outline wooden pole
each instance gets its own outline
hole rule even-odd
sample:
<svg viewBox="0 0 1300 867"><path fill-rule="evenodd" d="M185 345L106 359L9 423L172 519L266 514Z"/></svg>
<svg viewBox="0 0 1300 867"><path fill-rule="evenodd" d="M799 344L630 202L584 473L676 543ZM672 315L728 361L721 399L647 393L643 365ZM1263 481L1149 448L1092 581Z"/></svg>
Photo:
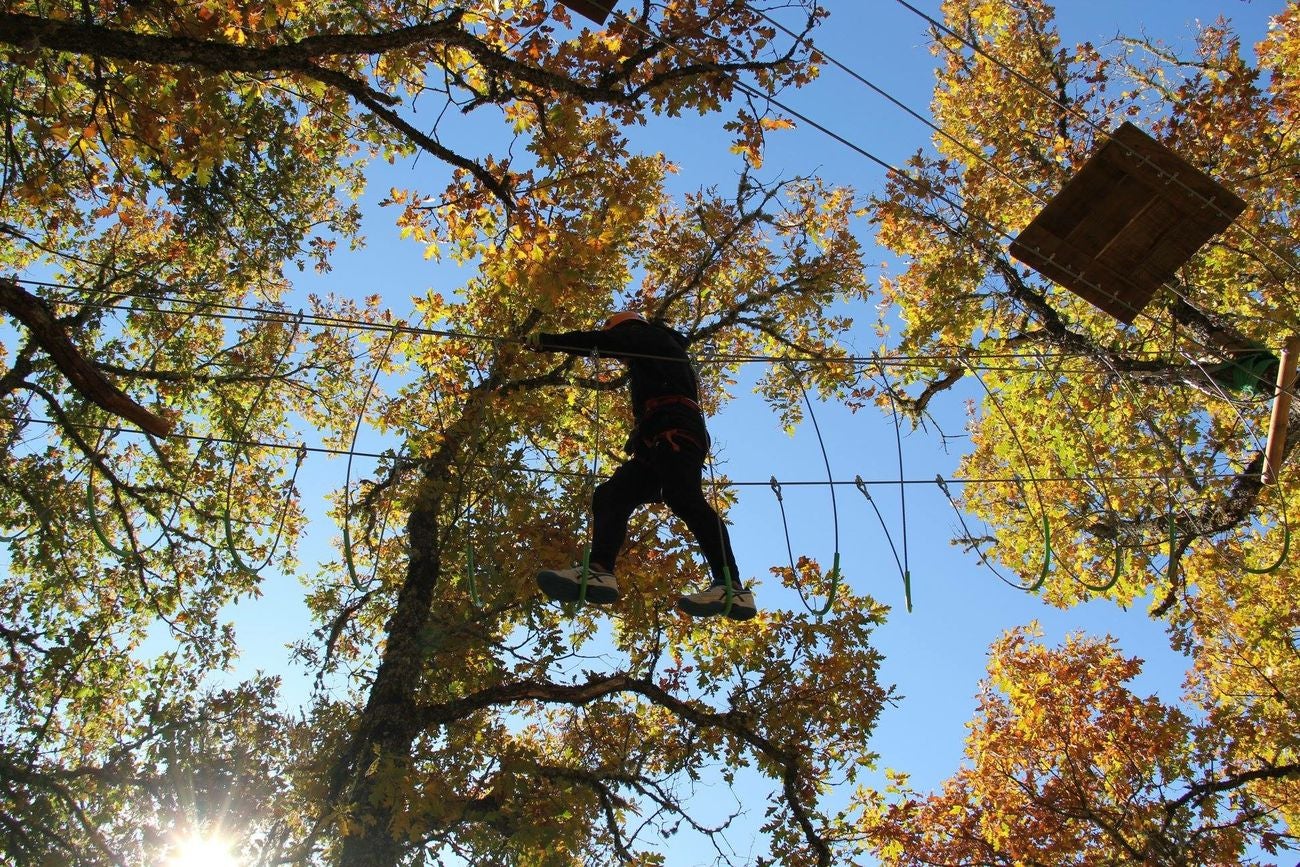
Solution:
<svg viewBox="0 0 1300 867"><path fill-rule="evenodd" d="M1291 390L1297 373L1297 363L1300 358L1300 335L1292 335L1286 342L1281 356L1265 454L1265 464L1262 476L1263 484L1273 484L1277 481L1285 449L1292 396Z"/></svg>

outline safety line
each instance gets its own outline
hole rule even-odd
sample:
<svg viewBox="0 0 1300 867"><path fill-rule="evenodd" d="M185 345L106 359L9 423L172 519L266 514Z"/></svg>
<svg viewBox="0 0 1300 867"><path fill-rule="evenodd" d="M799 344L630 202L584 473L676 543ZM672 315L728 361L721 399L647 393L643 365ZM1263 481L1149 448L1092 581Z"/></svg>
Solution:
<svg viewBox="0 0 1300 867"><path fill-rule="evenodd" d="M834 541L833 561L830 576L830 586L824 606L815 610L808 602L803 593L801 583L796 580L796 588L801 601L810 614L820 618L830 611L837 597L842 576L840 566L841 555L840 548L839 518L835 487L832 483L829 488L831 498ZM827 451L813 408L812 403L796 369L792 365L790 371L801 394L817 438L828 480L833 482L833 476ZM774 475L769 482L781 501L780 486ZM784 506L782 507L782 519L785 524ZM789 547L788 530L787 526L787 547Z"/></svg>
<svg viewBox="0 0 1300 867"><path fill-rule="evenodd" d="M379 460L393 459L395 452L389 451L380 453L355 450L351 451L296 443L247 440L174 432L167 435L166 439L180 439L202 443L236 445L253 448L272 449L345 457L351 455ZM912 485L933 485L934 478L879 478L862 480L856 478L852 480L785 480L781 485L793 487L857 486L859 482L871 486ZM1159 481L1184 479L1184 475L1175 473L1153 474L1045 476L1036 476L1038 483L1095 482L1100 480L1115 481ZM561 478L591 478L588 470L562 470L523 466L479 463L470 466L490 471L513 472ZM946 480L953 484L1001 484L1023 482L1024 477L1008 476L981 476L977 477L955 477ZM76 428L141 436L152 436L138 429L86 423L69 423ZM1240 478L1240 472L1220 472L1197 476L1202 482ZM746 487L769 486L769 481L745 480L727 480L719 486ZM52 427L63 427L59 421L41 418L20 420L25 423L43 424Z"/></svg>
<svg viewBox="0 0 1300 867"><path fill-rule="evenodd" d="M723 75L729 78L742 93L776 107L853 150L926 195L930 195L945 203L995 235L1008 240L1013 240L1009 230L998 226L989 218L969 210L963 202L946 192L924 183L861 146L808 117L771 94L765 94L741 80L737 74L724 70L686 47L681 46L666 37L660 36L615 11L616 17L630 27L661 41L707 65L713 65ZM1095 292L1111 299L1128 309L1133 309L1131 304L1067 265L1056 263ZM1233 360L1222 348L1199 344L1200 348L1231 364ZM1142 310L1134 310L1135 315L1142 315L1158 326L1162 323L1150 313ZM1165 284L1174 295L1190 305L1190 301L1170 284ZM1142 160L1149 164L1149 160L1142 156ZM1219 208L1211 202L1209 206Z"/></svg>
<svg viewBox="0 0 1300 867"><path fill-rule="evenodd" d="M797 41L806 43L809 49L815 52L827 61L939 135L943 137L992 170L1000 177L1015 186L1027 195L1043 204L1047 204L1048 199L1029 187L999 166L978 150L968 146L954 135L857 71L815 45L811 37L801 37L762 10L749 5L749 9L776 28Z"/></svg>
<svg viewBox="0 0 1300 867"><path fill-rule="evenodd" d="M760 363L765 364L797 363L826 365L875 366L882 364L897 368L925 368L959 361L980 371L1024 371L1024 367L974 363L958 352L951 355L916 355L908 354L830 357L822 356L776 356L733 354L697 355L699 363L730 364ZM284 323L292 318L288 311L171 297L165 300L205 308L219 308L237 312L224 314L202 309L190 311L141 308L88 300L59 299L57 303L77 304L98 309L183 316L193 316L221 320ZM522 342L522 338L496 336L313 314L303 314L303 324L324 328L395 333L490 342L497 344ZM1113 371L1120 372L1095 354L1081 351L1060 351L1049 353L980 353L980 359L1017 360L1043 358L1068 358L1091 359ZM85 292L86 288L68 284L13 277L16 283ZM1126 354L1132 360L1160 360L1166 355L1153 349ZM1082 368L1075 370L1061 370L1064 375L1087 375L1099 373L1095 368ZM142 293L119 292L114 295L158 300L156 296ZM1180 349L1180 353L1191 366L1204 367L1201 361ZM1264 403L1272 400L1275 385L1270 385L1267 395L1263 393L1255 402ZM673 360L649 354L627 353L628 356L653 360ZM1200 346L1221 359L1233 360L1215 348ZM1223 399L1238 403L1248 403L1253 401L1230 398L1220 390ZM1023 311L1033 315L1022 303L1009 299ZM1261 345L1260 350L1277 351L1278 347ZM1300 391L1291 391L1293 397L1300 398Z"/></svg>
<svg viewBox="0 0 1300 867"><path fill-rule="evenodd" d="M599 462L601 450L601 393L604 389L594 388L594 420L592 425L594 444L589 481L591 492L589 496L592 505L588 527L588 540L582 560L579 591L576 606L585 605L591 574L591 556L594 543L595 516L594 512L595 492L599 477ZM592 349L590 356L594 370L594 378L599 383L602 371L599 349ZM608 570L613 568L613 563L602 563L603 567Z"/></svg>
<svg viewBox="0 0 1300 867"><path fill-rule="evenodd" d="M1039 479L1034 473L1029 453L1001 403L977 372L974 377L986 393L991 404L1001 417L1016 446L1022 457L1039 505L1042 524L1044 554L1039 576L1032 584L1022 589L1032 592L1044 585L1050 571L1052 560L1051 531L1048 514ZM1028 497L1023 495L1023 480L1017 475L1014 482L1020 490L1028 513Z"/></svg>
<svg viewBox="0 0 1300 867"><path fill-rule="evenodd" d="M227 479L223 515L226 547L236 566L247 574L257 575L272 562L284 529L284 525L298 472L305 459L305 452L299 449L292 478L285 489L285 494L278 527L265 559L259 566L252 567L243 558L234 539L232 511L233 507L232 498L234 478L238 469L240 454L232 455ZM271 369L272 375L263 382L256 396L251 402L240 429L239 439L245 437L253 419L262 408L263 399L270 384L296 342L302 322L301 316L297 316L285 323L293 326L285 345Z"/></svg>
<svg viewBox="0 0 1300 867"><path fill-rule="evenodd" d="M910 613L912 609L911 581L908 538L908 514L906 498L906 485L899 485L899 491L903 554L900 569L904 586L906 609ZM877 365L886 394L889 398L894 427L899 479L904 478L904 456L901 440L901 418L897 405L896 395L883 366ZM871 497L864 481L859 476L854 479L855 486L871 501ZM879 518L880 512L872 501L872 506ZM893 548L892 537L889 544ZM887 527L885 535L889 536ZM898 560L897 551L894 558Z"/></svg>
<svg viewBox="0 0 1300 867"><path fill-rule="evenodd" d="M771 94L765 94L742 80L736 72L722 69L715 64L701 58L688 47L682 46L615 11L612 15L630 28L662 42L685 54L694 56L702 62L713 65L723 75L731 79L739 90L750 97L765 101L802 120L810 126L839 141L873 162L878 164L898 177L914 185L920 185L919 181L862 147L788 106ZM990 220L970 211L960 201L955 201L945 193L934 192L938 198L1000 236L1010 238L1009 233L993 224ZM944 26L902 0L897 1L940 28ZM1074 275L1092 286L1094 290L1114 298L1114 294L1094 284L1083 275ZM1200 347L1228 361L1232 360L1216 347ZM1169 287L1177 297L1185 299L1174 287ZM1142 313L1154 322L1159 323L1148 313ZM482 339L493 339L474 335L462 335ZM998 63L996 59L989 57L993 62ZM977 46L971 46L974 50L979 50Z"/></svg>
<svg viewBox="0 0 1300 867"><path fill-rule="evenodd" d="M1015 78L1019 82L1086 125L1100 136L1114 140L1111 133L1072 104L1065 102L985 50L905 0L894 0L899 4L925 20L934 27L946 33ZM1130 156L1152 167L1167 181L1178 185L1185 192L1222 216L1230 216L1212 197L1207 197L1190 187L1176 175L1171 175L1159 169L1145 155L1139 154L1122 142L1116 142ZM1300 273L1300 265L1261 239L1242 223L1240 230L1292 271ZM1185 301L1189 300L1175 290L1175 295Z"/></svg>
<svg viewBox="0 0 1300 867"><path fill-rule="evenodd" d="M1066 406L1067 413L1091 457L1094 466L1101 466L1101 459L1073 403L1060 386L1060 376L1050 369L1043 360L1039 358L1039 364L1042 369L1052 380L1051 391L1055 392ZM1056 559L1070 574L1074 580L1090 591L1098 593L1107 592L1117 584L1123 572L1123 549L1117 538L1114 542L1114 562L1111 577L1101 584L1093 584L1079 577L1062 559L1058 550ZM1112 505L1114 501L1110 484L1101 485L1107 511L1114 513L1119 513Z"/></svg>
<svg viewBox="0 0 1300 867"><path fill-rule="evenodd" d="M961 526L963 536L954 541L965 543L969 546L968 550L973 550L983 565L991 571L1000 581L1015 589L1027 592L1029 588L1007 578L991 561L981 546L984 539L975 537L966 521L965 514L948 487L946 479L941 475L936 475L934 482L944 495L954 511ZM993 544L997 544L997 540L993 539Z"/></svg>
<svg viewBox="0 0 1300 867"><path fill-rule="evenodd" d="M350 443L343 489L343 512L341 524L342 540L342 553L348 575L355 589L361 590L363 586L360 581L355 562L350 529L351 507L351 480L355 446L378 379L388 358L397 336L394 331L389 337L379 361L376 366L356 415L356 421ZM376 552L376 571L380 553Z"/></svg>
<svg viewBox="0 0 1300 867"><path fill-rule="evenodd" d="M928 368L957 361L983 372L1023 372L1023 365L1003 365L978 363L961 354L945 355L885 355L829 357L823 356L714 355L696 356L701 363L724 364L788 364L848 365L855 367ZM324 329L336 328L427 335L434 337L503 343L517 342L520 338L500 337L447 330L428 329L417 326L359 320L344 317L309 315L304 314L303 324ZM243 316L201 311L171 311L167 309L147 309L82 300L61 299L59 303L75 303L98 308L118 311L159 313L163 315L208 317L223 320L271 322L276 325L285 323L290 313L268 308L246 307L236 304L211 304L184 299L169 299L175 302L230 309L252 315ZM1020 360L1068 358L1091 359L1100 367L1120 373L1109 361L1083 351L1063 352L993 352L979 355L980 359ZM1254 399L1230 398L1219 389L1222 398L1236 404L1271 402L1273 390ZM82 287L31 279L16 278L16 282L83 291ZM1165 356L1164 351L1144 350L1127 355L1133 360L1157 360ZM1100 373L1096 367L1060 370L1072 377ZM1201 361L1183 351L1182 355L1192 367L1203 368ZM670 360L656 355L628 354L655 360ZM1273 350L1278 347L1260 346L1261 350ZM1300 399L1300 391L1294 390L1291 395ZM141 298L154 298L150 295L137 295ZM1011 299L1027 312L1027 308Z"/></svg>

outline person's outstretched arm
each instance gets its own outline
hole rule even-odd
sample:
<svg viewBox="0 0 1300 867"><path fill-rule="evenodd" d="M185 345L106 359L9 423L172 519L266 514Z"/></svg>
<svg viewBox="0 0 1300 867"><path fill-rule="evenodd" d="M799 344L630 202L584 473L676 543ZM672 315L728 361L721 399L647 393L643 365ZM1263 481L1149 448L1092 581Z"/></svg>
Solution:
<svg viewBox="0 0 1300 867"><path fill-rule="evenodd" d="M643 328L620 327L609 330L572 331L563 333L535 332L528 340L528 347L534 351L561 352L577 355L590 355L597 353L609 357L625 357L631 355L643 355L652 356L662 353L662 348L655 339L655 335Z"/></svg>

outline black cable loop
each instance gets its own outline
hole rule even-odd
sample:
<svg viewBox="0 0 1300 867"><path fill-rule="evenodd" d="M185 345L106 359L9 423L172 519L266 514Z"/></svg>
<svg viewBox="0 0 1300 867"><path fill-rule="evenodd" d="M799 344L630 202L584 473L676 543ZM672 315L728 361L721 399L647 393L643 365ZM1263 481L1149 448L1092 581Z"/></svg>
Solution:
<svg viewBox="0 0 1300 867"><path fill-rule="evenodd" d="M1073 423L1096 467L1100 468L1101 461L1073 404L1063 390L1056 386L1057 374L1049 368L1042 359L1037 358L1039 366L1052 380L1052 389L1062 400ZM1123 568L1123 549L1117 538L1114 542L1114 556L1113 571L1109 580L1100 584L1093 584L1080 578L1060 556L1057 550L1057 562L1077 582L1090 591L1097 593L1105 593L1114 587L1120 579ZM1114 514L1118 511L1112 507L1113 498L1110 486L1103 481L1100 485L1108 509Z"/></svg>
<svg viewBox="0 0 1300 867"><path fill-rule="evenodd" d="M1001 581L1014 589L1026 592L1032 592L1037 585L1025 585L1007 578L991 561L980 546L980 539L974 536L967 523L963 512L949 488L947 482L942 475L936 474L934 481L945 496L961 524L963 535L961 541L968 543L970 550L974 551L982 564L992 572Z"/></svg>
<svg viewBox="0 0 1300 867"><path fill-rule="evenodd" d="M887 524L880 510L870 492L867 484L858 474L854 480L854 485L862 493L873 510L880 524L904 584L906 608L910 614L912 610L912 606L910 582L910 572L904 565Z"/></svg>
<svg viewBox="0 0 1300 867"><path fill-rule="evenodd" d="M901 415L898 408L898 402L896 390L891 383L883 365L877 358L876 366L881 378L881 383L889 399L894 428L899 479L904 478L904 456L901 440ZM912 610L911 581L908 536L908 512L906 498L906 486L899 485L900 513L902 525L902 535L903 557L900 565L904 587L906 608L909 614ZM861 479L857 477L855 484ZM863 490L861 485L858 490Z"/></svg>
<svg viewBox="0 0 1300 867"><path fill-rule="evenodd" d="M831 573L831 582L825 605L819 609L815 609L808 604L800 585L799 594L805 607L810 613L819 618L829 612L834 604L842 577L840 566L841 556L840 547L838 509L833 476L825 443L809 396L796 367L791 363L788 368L800 393L817 437L827 475L831 497L834 541L834 549ZM780 499L779 486L773 489L778 491L778 499Z"/></svg>

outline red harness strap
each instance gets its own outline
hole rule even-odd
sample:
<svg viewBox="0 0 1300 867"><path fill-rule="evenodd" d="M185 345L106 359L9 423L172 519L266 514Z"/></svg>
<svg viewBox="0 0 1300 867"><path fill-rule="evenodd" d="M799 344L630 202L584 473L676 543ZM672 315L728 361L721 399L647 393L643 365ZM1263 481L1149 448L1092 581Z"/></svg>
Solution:
<svg viewBox="0 0 1300 867"><path fill-rule="evenodd" d="M660 442L667 442L675 452L681 452L682 446L678 440L687 442L699 449L704 449L703 444L693 435L681 429L674 428L662 431L652 438L645 440L647 446L653 447Z"/></svg>

